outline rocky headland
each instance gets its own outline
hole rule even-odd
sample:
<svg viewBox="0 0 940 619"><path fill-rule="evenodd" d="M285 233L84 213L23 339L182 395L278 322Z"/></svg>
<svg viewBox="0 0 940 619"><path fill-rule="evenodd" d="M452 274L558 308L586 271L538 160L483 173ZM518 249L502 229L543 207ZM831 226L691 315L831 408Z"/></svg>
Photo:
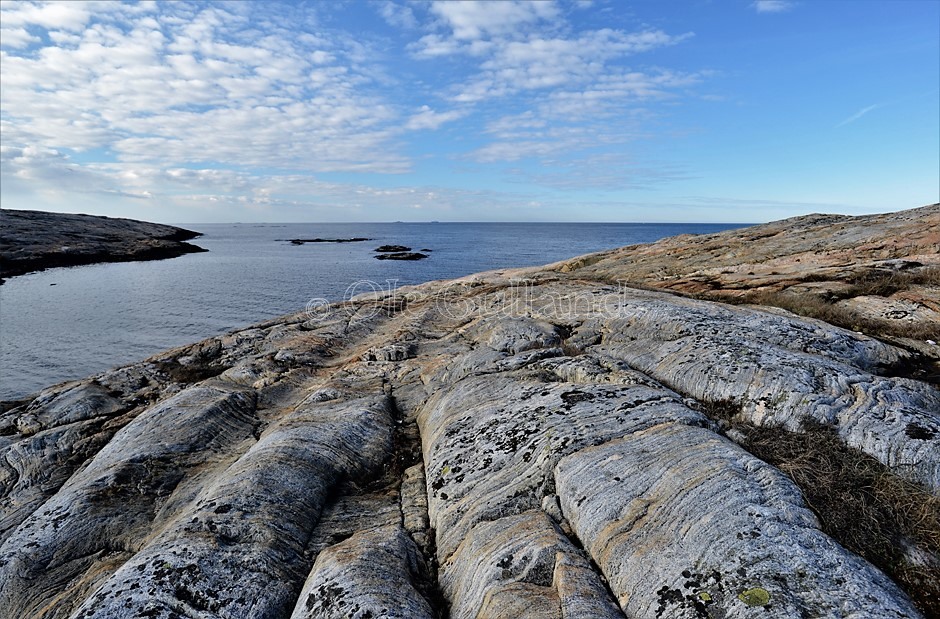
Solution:
<svg viewBox="0 0 940 619"><path fill-rule="evenodd" d="M940 294L940 205L872 217L810 216L713 235L679 237L528 269L503 270L362 296L252 326L5 404L0 428L0 616L50 618L553 618L923 617L940 613L940 390L925 378L934 363ZM792 309L818 302L841 308L857 322L847 328L762 303L784 299ZM860 287L877 276L892 285Z"/></svg>
<svg viewBox="0 0 940 619"><path fill-rule="evenodd" d="M77 214L68 214L3 208L0 212L0 282L7 278L49 268L73 266L105 262L119 262L164 259L207 250L184 241L200 237L200 233L172 226L127 219Z"/></svg>

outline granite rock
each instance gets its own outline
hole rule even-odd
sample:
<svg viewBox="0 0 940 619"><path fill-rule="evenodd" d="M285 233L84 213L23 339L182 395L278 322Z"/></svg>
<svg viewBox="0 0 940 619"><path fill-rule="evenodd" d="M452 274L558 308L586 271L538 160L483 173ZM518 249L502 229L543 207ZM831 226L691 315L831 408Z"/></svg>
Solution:
<svg viewBox="0 0 940 619"><path fill-rule="evenodd" d="M725 304L674 293L684 285L652 285L647 281L673 250L675 270L715 268L731 276L784 255L800 257L801 276L786 286L791 294L822 295L815 281L833 288L850 268L833 266L853 253L896 265L937 263L935 206L900 214L855 218L815 216L704 237L683 237L536 268L501 270L358 297L261 323L4 405L0 420L0 616L46 619L396 617L430 618L819 617L918 617L935 612L929 578L897 584L904 570L940 565L935 547L911 545L911 562L889 576L839 543L790 477L746 450L741 427L802 434L819 425L882 472L935 498L940 490L940 394L917 370L933 358L906 338L876 338L773 307ZM882 299L933 308L929 286L909 282ZM888 306L854 296L874 313ZM634 278L657 291L618 284ZM920 308L915 321L932 320Z"/></svg>
<svg viewBox="0 0 940 619"><path fill-rule="evenodd" d="M200 237L200 233L172 226L127 219L97 216L8 209L4 208L0 214L0 282L5 278L50 268L73 266L103 262L120 262L171 258L190 253L208 251L185 241Z"/></svg>

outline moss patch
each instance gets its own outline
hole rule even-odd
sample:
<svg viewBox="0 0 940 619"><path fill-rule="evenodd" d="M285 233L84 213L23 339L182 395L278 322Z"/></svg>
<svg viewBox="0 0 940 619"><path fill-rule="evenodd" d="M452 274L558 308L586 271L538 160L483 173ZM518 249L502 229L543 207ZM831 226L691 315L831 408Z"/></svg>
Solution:
<svg viewBox="0 0 940 619"><path fill-rule="evenodd" d="M769 604L770 600L770 595L768 591L760 587L754 587L741 592L737 597L748 606L754 607L757 606L765 606Z"/></svg>

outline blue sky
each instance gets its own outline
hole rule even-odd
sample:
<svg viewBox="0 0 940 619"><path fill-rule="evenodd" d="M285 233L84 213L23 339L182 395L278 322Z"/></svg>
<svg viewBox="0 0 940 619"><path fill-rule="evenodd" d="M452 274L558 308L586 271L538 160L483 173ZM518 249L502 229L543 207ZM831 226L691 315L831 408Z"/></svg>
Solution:
<svg viewBox="0 0 940 619"><path fill-rule="evenodd" d="M813 212L860 214L898 210L940 201L940 1L781 0L633 2L363 2L0 3L0 133L2 206L109 215L178 223L248 221L541 221L760 222Z"/></svg>

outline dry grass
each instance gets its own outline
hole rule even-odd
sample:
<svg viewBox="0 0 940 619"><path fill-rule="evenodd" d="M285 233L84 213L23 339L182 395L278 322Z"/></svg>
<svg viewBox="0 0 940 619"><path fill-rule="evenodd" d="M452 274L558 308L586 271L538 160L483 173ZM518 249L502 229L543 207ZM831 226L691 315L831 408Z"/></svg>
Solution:
<svg viewBox="0 0 940 619"><path fill-rule="evenodd" d="M868 269L858 273L847 280L852 286L848 293L848 297L863 296L882 296L886 297L899 291L905 290L915 286L929 286L940 287L940 267L930 266L904 271L899 271L883 269Z"/></svg>
<svg viewBox="0 0 940 619"><path fill-rule="evenodd" d="M785 472L801 489L807 502L818 516L824 531L844 546L869 560L896 580L927 616L940 616L940 499L920 486L894 474L873 458L842 443L832 428L810 422L797 434L777 428L763 428L747 425L736 425L745 437L743 446L756 456ZM733 407L716 411L721 416L727 418Z"/></svg>
<svg viewBox="0 0 940 619"><path fill-rule="evenodd" d="M900 337L921 340L940 340L940 325L922 322L914 324L875 319L861 314L853 310L835 305L833 301L819 296L797 296L784 293L763 291L749 294L742 298L728 299L722 298L725 302L745 303L778 307L802 316L822 320L832 325L878 337ZM887 290L886 284L876 284L882 290ZM869 295L867 293L849 295L856 296Z"/></svg>
<svg viewBox="0 0 940 619"><path fill-rule="evenodd" d="M718 300L732 304L751 304L778 307L802 316L822 320L836 326L878 337L909 338L919 340L940 340L940 325L923 322L915 324L873 318L844 307L836 306L837 301L862 296L878 296L887 297L916 286L940 287L940 266L926 266L903 271L870 268L856 273L844 280L836 280L826 274L806 275L801 282L832 282L850 285L846 288L832 290L827 296L764 290L742 292L737 290L716 289L703 293L688 295L707 300ZM631 284L642 289L663 290L655 287Z"/></svg>

